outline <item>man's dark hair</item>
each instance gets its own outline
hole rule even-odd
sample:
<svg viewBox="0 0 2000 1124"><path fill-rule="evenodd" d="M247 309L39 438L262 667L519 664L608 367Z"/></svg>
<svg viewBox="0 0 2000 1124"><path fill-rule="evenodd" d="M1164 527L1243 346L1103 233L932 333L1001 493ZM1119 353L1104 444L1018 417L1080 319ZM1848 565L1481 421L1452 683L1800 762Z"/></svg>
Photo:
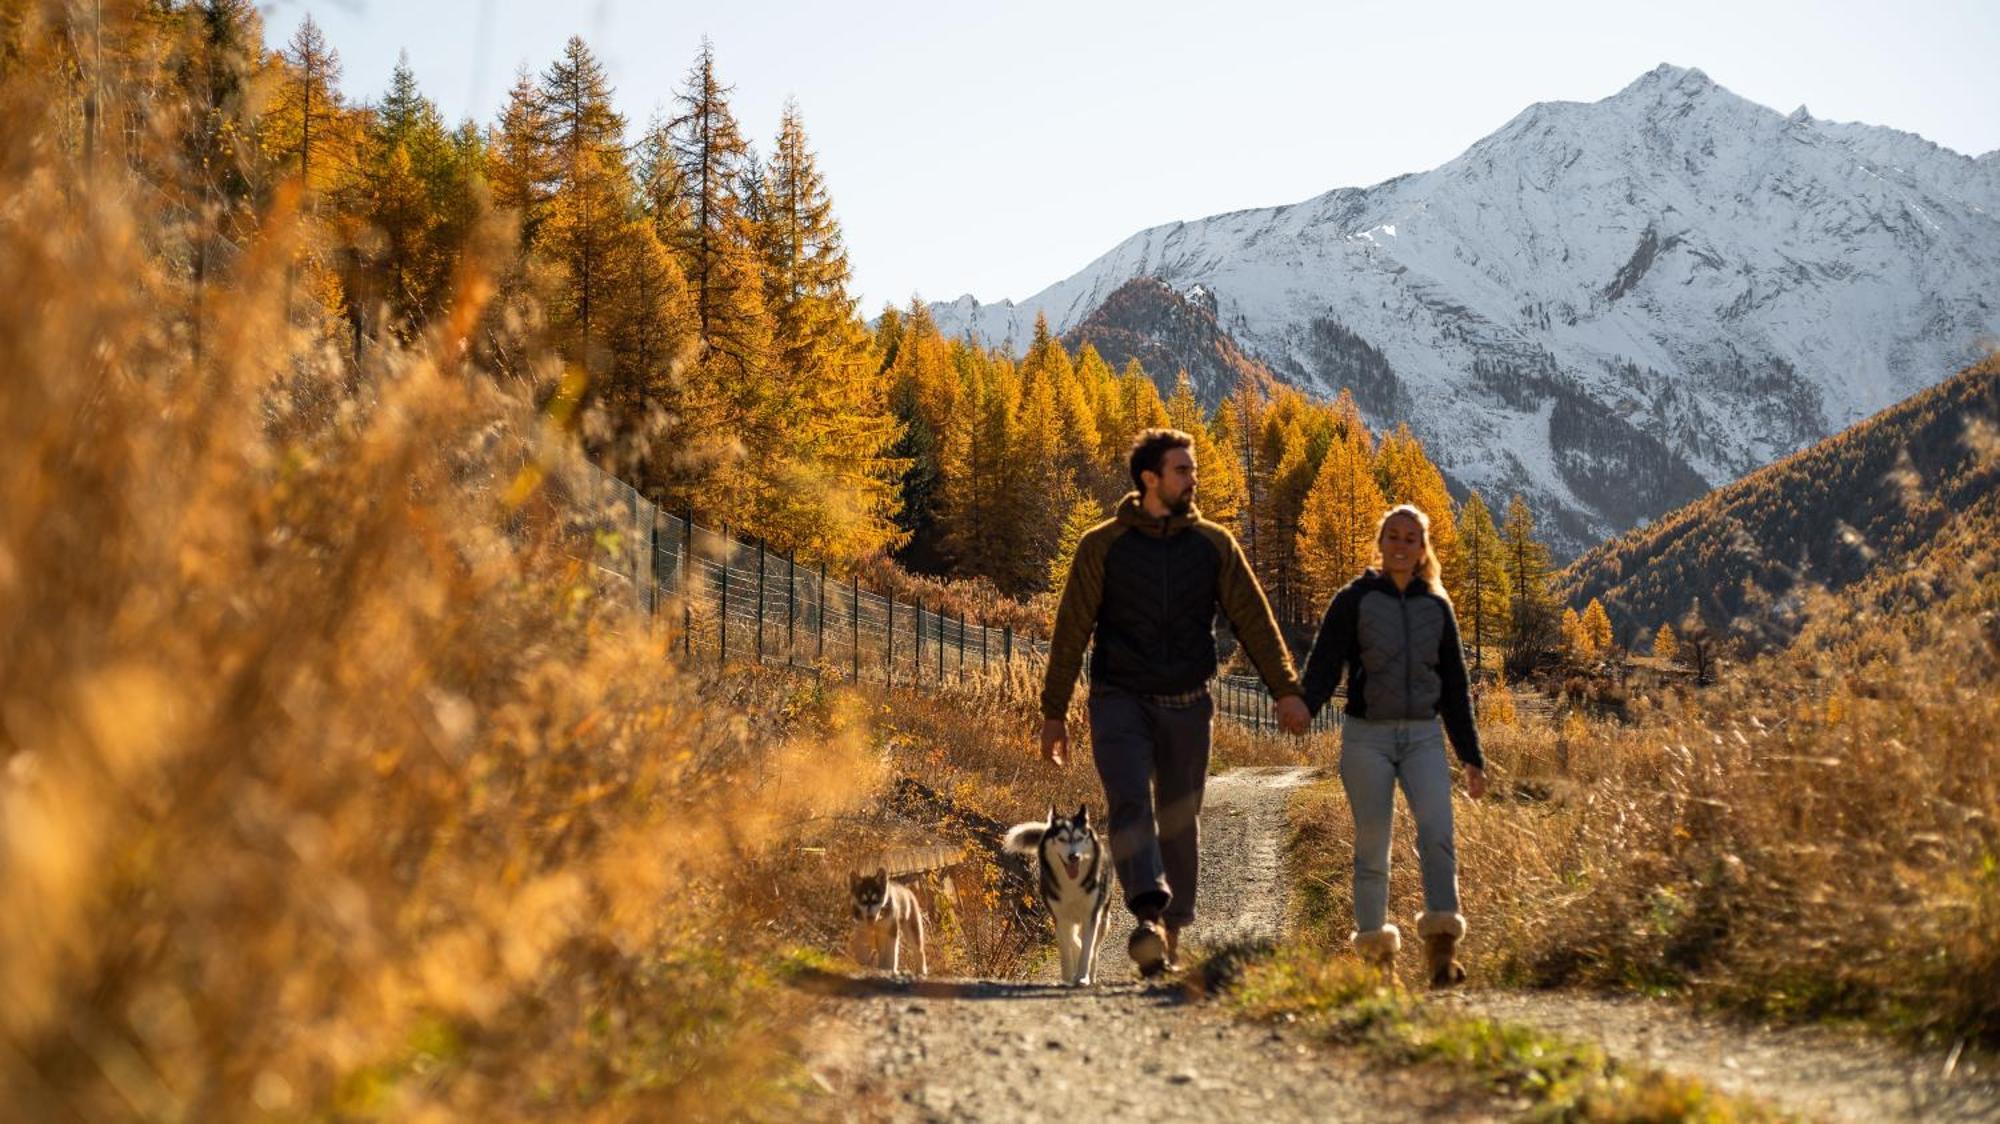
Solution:
<svg viewBox="0 0 2000 1124"><path fill-rule="evenodd" d="M1192 448L1193 438L1185 432L1167 428L1150 428L1143 431L1135 438L1129 457L1130 475L1135 487L1143 494L1144 490L1141 473L1147 470L1163 476L1162 467L1166 453L1173 448Z"/></svg>

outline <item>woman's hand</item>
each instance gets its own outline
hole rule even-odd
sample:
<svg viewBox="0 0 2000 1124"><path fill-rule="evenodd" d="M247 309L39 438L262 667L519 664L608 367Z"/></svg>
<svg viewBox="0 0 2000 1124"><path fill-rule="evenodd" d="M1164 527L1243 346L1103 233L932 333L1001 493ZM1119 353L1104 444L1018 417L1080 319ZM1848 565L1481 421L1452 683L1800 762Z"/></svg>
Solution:
<svg viewBox="0 0 2000 1124"><path fill-rule="evenodd" d="M1466 766L1464 770L1468 795L1471 799L1476 800L1482 799L1486 792L1486 778L1483 768L1479 766Z"/></svg>

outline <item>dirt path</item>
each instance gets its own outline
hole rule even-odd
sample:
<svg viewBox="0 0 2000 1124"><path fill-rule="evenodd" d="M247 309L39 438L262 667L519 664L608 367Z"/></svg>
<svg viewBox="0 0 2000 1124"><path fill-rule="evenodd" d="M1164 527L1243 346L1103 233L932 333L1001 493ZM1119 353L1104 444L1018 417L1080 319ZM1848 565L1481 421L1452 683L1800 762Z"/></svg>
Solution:
<svg viewBox="0 0 2000 1124"><path fill-rule="evenodd" d="M1358 1051L1331 1050L1281 1030L1247 1024L1183 999L1177 988L1140 986L1123 958L1125 919L1117 911L1100 953L1100 986L1078 992L1047 982L842 980L810 1063L814 1076L853 1119L1023 1121L1065 1116L1167 1120L1499 1119L1511 1113L1498 1101L1471 1102ZM1675 1004L1584 996L1475 990L1440 999L1463 1009L1601 1043L1613 1057L1700 1078L1724 1090L1756 1097L1809 1119L2000 1120L2000 1078L1976 1060L1928 1057L1818 1029L1771 1031L1700 1017ZM1287 797L1314 772L1299 768L1237 769L1210 779L1204 813L1200 917L1188 940L1195 945L1280 936L1285 910L1282 855Z"/></svg>
<svg viewBox="0 0 2000 1124"><path fill-rule="evenodd" d="M1369 1116L1380 1120L1491 1119L1481 1106L1451 1101L1443 1091L1354 1054L1331 1052L1281 1031L1247 1024L1184 1000L1178 988L1139 985L1123 955L1126 921L1117 913L1100 952L1100 986L1079 991L1044 982L859 980L840 1004L813 1071L857 1119L1023 1121L1062 1118L1104 1119L1314 1121ZM1310 769L1241 769L1211 778L1203 818L1201 913L1187 940L1211 944L1244 937L1278 937L1285 912L1279 862L1287 794L1311 776Z"/></svg>
<svg viewBox="0 0 2000 1124"><path fill-rule="evenodd" d="M1703 1015L1668 1001L1603 997L1565 992L1472 991L1440 999L1489 1017L1539 1026L1567 1037L1598 1041L1613 1058L1694 1077L1726 1092L1758 1098L1806 1118L1845 1121L2000 1121L2000 1077L1987 1062L1945 1052L1917 1053L1877 1040L1816 1027L1765 1028Z"/></svg>

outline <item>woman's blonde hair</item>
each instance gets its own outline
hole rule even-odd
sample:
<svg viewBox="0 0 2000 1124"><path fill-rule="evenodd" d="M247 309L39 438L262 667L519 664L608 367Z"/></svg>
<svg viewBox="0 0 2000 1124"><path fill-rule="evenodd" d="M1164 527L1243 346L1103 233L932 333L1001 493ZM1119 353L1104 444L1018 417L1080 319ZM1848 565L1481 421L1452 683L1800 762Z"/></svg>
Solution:
<svg viewBox="0 0 2000 1124"><path fill-rule="evenodd" d="M1429 516L1419 508L1406 502L1390 508L1379 521L1375 538L1375 552L1374 565L1380 572L1384 565L1380 549L1380 544L1388 522L1399 515L1414 519L1421 531L1424 551L1414 570L1414 577L1423 583L1433 594L1449 602L1449 597L1443 585L1438 561L1432 544Z"/></svg>

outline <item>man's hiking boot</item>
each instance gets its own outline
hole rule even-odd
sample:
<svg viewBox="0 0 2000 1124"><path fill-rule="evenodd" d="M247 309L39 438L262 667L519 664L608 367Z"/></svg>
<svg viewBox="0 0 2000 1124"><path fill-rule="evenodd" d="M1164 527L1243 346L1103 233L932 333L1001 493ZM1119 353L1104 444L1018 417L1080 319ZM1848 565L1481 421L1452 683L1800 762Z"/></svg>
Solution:
<svg viewBox="0 0 2000 1124"><path fill-rule="evenodd" d="M1160 922L1153 920L1141 920L1136 926L1128 941L1128 953L1143 977L1150 978L1157 976L1165 970L1168 960L1165 933Z"/></svg>
<svg viewBox="0 0 2000 1124"><path fill-rule="evenodd" d="M1435 988L1451 987L1464 981L1466 973L1456 957L1456 946L1465 933L1465 922L1461 915L1454 913L1427 913L1419 918L1418 930L1424 941L1427 971L1430 985Z"/></svg>
<svg viewBox="0 0 2000 1124"><path fill-rule="evenodd" d="M1385 924L1382 928L1365 933L1357 932L1351 935L1350 942L1357 954L1366 962L1378 968L1393 979L1395 957L1400 949L1401 941L1399 928L1392 924Z"/></svg>
<svg viewBox="0 0 2000 1124"><path fill-rule="evenodd" d="M1178 956L1179 938L1182 926L1176 924L1168 923L1165 927L1165 970L1170 972L1178 970L1180 966Z"/></svg>

